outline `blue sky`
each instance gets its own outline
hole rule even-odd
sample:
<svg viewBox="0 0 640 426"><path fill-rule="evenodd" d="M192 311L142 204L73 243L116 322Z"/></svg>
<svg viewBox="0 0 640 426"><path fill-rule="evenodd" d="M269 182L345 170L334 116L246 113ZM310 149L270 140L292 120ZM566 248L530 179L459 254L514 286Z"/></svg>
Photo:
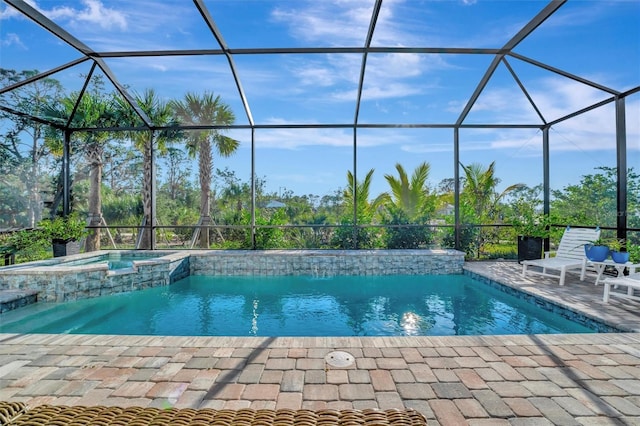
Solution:
<svg viewBox="0 0 640 426"><path fill-rule="evenodd" d="M514 49L515 53L622 92L640 85L640 1L588 1L570 0ZM350 124L355 120L357 85L363 56L352 54L234 55L239 77L256 124ZM373 53L368 56L358 123L409 124L454 124L494 55ZM27 2L96 52L220 48L191 1L37 0ZM338 0L332 1L208 0L204 2L229 48L361 47L365 42L374 0ZM372 42L373 47L427 47L500 48L548 4L544 1L384 0ZM346 172L354 166L352 129L256 129L256 172L274 193L287 189L299 194L327 195L346 184ZM249 123L225 56L109 58L105 60L118 79L134 93L153 87L164 99L181 98L188 91L210 91L220 95L236 112L237 124ZM430 182L435 186L441 179L453 177L453 131L449 129L364 129L358 131L357 171L360 177L374 167L373 195L387 189L384 174L395 174L395 163L401 163L408 172L424 160L431 165ZM614 110L611 104L553 127L551 131L551 186L557 190L602 166L615 166ZM463 164L494 162L503 186L521 182L531 185L541 183L541 132L534 129L461 129L460 134L460 159ZM48 70L79 57L80 53L18 14L9 6L0 2L0 68ZM609 94L514 58L506 59L548 122L608 98ZM506 66L502 63L464 122L468 124L540 124L540 120ZM640 168L640 93L626 99L628 165ZM243 143L233 158L215 160L215 168L231 167L243 181L250 177L250 131L229 132ZM55 75L70 90L78 90L89 67L88 62Z"/></svg>

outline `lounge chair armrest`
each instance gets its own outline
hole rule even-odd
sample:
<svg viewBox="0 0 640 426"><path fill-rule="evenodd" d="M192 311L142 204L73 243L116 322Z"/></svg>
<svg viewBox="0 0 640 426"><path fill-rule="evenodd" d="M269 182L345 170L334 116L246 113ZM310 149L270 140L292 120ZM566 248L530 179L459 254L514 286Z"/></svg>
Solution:
<svg viewBox="0 0 640 426"><path fill-rule="evenodd" d="M550 258L552 253L556 253L555 252L549 251L545 251L544 254L544 258L546 259Z"/></svg>

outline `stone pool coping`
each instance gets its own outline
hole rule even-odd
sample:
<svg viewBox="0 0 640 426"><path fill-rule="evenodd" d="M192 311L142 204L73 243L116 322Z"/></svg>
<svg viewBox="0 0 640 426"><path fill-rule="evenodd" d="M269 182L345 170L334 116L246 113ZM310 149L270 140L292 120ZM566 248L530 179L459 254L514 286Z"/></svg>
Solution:
<svg viewBox="0 0 640 426"><path fill-rule="evenodd" d="M41 274L53 271L65 271L72 272L80 269L103 270L108 270L107 264L108 260L89 264L73 264L76 262L90 259L96 257L100 257L119 254L122 255L140 256L140 260L135 260L135 263L158 262L168 262L186 257L188 253L172 250L158 250L154 251L150 250L99 250L99 251L83 253L62 257L29 262L0 267L0 275L11 275L18 272L23 273L28 273ZM155 258L151 259L146 257L151 254L155 254Z"/></svg>

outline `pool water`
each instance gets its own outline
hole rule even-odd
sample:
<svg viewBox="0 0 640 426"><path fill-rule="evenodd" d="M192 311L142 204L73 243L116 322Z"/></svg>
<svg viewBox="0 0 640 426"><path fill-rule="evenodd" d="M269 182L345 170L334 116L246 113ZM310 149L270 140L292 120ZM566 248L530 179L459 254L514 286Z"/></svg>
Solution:
<svg viewBox="0 0 640 426"><path fill-rule="evenodd" d="M385 276L313 278L308 276L222 277L190 276L167 287L160 287L134 292L58 304L36 304L0 315L0 333L57 333L141 335L254 336L367 336L544 334L565 333L587 333L595 331L507 294L465 275L412 276Z"/></svg>
<svg viewBox="0 0 640 426"><path fill-rule="evenodd" d="M134 254L130 255L112 254L106 254L73 261L64 262L59 265L68 266L76 266L97 264L106 262L109 270L115 270L129 268L133 267L133 262L136 261L146 260L158 258L157 255Z"/></svg>

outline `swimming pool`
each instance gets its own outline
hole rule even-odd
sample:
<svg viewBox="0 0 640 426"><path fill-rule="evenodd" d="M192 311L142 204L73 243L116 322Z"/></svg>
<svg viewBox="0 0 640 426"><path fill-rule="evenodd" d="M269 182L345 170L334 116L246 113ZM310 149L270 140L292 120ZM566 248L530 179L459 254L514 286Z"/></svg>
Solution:
<svg viewBox="0 0 640 426"><path fill-rule="evenodd" d="M167 286L65 303L36 304L3 314L0 318L0 333L66 333L89 334L233 336L369 336L547 334L596 332L591 329L491 287L466 275L387 275L383 276L339 276L323 278L310 276L190 276Z"/></svg>

